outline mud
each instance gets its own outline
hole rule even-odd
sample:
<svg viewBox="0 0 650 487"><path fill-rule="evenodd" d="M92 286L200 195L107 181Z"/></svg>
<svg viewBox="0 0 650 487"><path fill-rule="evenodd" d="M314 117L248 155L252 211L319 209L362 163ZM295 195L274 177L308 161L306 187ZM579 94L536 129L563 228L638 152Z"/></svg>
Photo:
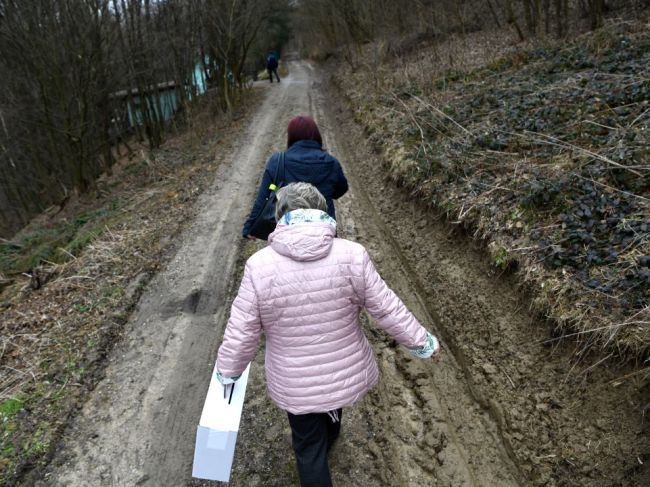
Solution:
<svg viewBox="0 0 650 487"><path fill-rule="evenodd" d="M364 223L368 240L387 282L394 288L412 295L422 305L459 365L464 380L477 404L496 423L499 439L518 469L520 483L531 485L650 485L650 472L646 466L650 445L644 410L648 402L647 392L635 378L634 367L616 365L609 357L581 350L572 339L555 339L553 325L528 312L528 297L517 285L517 275L499 275L482 247L429 208L382 176L382 162L365 143L363 134L352 122L343 102L334 109L335 125L347 143L343 151L352 162L348 171L358 184L356 193L367 201L355 206L360 212L355 221ZM496 485L482 477L476 485ZM390 267L401 267L406 282L401 280L399 271ZM328 96L335 100L337 93L330 88Z"/></svg>
<svg viewBox="0 0 650 487"><path fill-rule="evenodd" d="M243 242L238 232L251 203L266 157L284 146L286 121L295 114L310 113L317 119L328 149L342 161L352 189L337 205L340 235L365 244L384 278L428 328L442 336L445 352L439 364L413 359L364 317L367 334L373 344L382 374L381 384L362 401L344 412L343 435L330 455L334 484L343 486L584 485L648 485L648 436L642 421L644 401L633 379L619 380L628 371L597 364L597 359L586 356L577 361L570 341L545 343L552 335L549 326L528 312L525 297L514 285L512 276L497 276L479 248L382 177L381 163L346 111L344 103L311 64L295 60L289 63L289 75L279 84L259 86L269 93L234 149L214 156L222 163L212 188L199 199L197 220L179 243L177 254L149 286L107 368L106 375L78 417L74 419L42 485L177 485L206 486L214 483L190 479L194 437L215 356L246 255L257 245ZM286 416L266 397L263 370L263 350L259 351L251 371L231 483L235 486L275 486L298 485Z"/></svg>

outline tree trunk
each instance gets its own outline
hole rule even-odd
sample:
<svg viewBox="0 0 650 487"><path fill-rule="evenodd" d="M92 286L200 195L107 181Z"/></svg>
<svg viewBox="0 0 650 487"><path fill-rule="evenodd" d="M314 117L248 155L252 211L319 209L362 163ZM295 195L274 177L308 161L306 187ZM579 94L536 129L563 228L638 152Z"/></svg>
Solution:
<svg viewBox="0 0 650 487"><path fill-rule="evenodd" d="M603 23L603 15L605 4L605 0L589 0L590 14L590 25L592 30L602 27Z"/></svg>
<svg viewBox="0 0 650 487"><path fill-rule="evenodd" d="M489 9L493 19L498 29L501 29L501 24L499 20L498 16L493 5L492 4L491 0L486 0Z"/></svg>
<svg viewBox="0 0 650 487"><path fill-rule="evenodd" d="M520 27L515 18L512 4L512 0L504 0L504 7L506 18L506 23L514 27L518 35L519 41L524 41L525 37Z"/></svg>

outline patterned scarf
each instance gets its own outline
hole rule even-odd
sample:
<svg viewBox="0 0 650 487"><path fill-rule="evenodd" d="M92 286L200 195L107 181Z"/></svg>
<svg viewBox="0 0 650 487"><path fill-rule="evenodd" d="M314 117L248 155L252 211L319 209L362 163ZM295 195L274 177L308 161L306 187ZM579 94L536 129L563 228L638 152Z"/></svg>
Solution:
<svg viewBox="0 0 650 487"><path fill-rule="evenodd" d="M336 230L336 221L323 211L315 209L298 209L285 213L277 223L276 228L281 228L290 225L308 223L326 223L330 225Z"/></svg>

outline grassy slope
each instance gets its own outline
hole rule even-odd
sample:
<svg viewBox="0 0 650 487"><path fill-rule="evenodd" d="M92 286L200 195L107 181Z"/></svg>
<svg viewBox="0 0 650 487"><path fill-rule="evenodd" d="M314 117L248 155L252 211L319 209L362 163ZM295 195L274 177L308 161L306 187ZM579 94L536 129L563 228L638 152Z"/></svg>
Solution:
<svg viewBox="0 0 650 487"><path fill-rule="evenodd" d="M123 326L147 282L163 262L174 236L192 219L193 202L212 180L222 153L241 124L225 118L216 122L206 109L194 126L152 153L137 151L108 180L98 182L103 191L99 197L85 196L55 217L41 216L14 238L0 247L0 272L14 280L0 295L0 485L15 485L29 469L43 467L60 438L69 416L74 414L101 377L105 358L118 340ZM21 274L38 270L43 287L32 289L33 280ZM253 107L257 98L254 93L246 106Z"/></svg>
<svg viewBox="0 0 650 487"><path fill-rule="evenodd" d="M533 289L537 309L553 318L569 333L576 333L586 346L596 345L645 358L650 342L648 298L650 290L650 110L650 35L643 24L619 23L571 41L543 47L512 50L504 56L473 56L474 69L440 70L441 50L450 46L426 46L400 59L386 57L382 66L360 67L353 72L342 65L336 76L355 108L356 117L383 153L390 176L448 215L452 221L461 223L486 240L496 265L519 264L522 277ZM456 49L468 51L490 41L479 34Z"/></svg>

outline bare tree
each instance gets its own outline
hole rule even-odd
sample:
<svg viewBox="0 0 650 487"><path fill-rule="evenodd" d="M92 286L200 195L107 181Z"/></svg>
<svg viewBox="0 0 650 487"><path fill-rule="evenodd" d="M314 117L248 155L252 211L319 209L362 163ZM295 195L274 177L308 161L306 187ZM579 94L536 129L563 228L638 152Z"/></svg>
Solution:
<svg viewBox="0 0 650 487"><path fill-rule="evenodd" d="M132 130L152 147L160 146L169 127L169 108L164 102L173 89L174 110L186 115L199 98L197 65L202 78L219 79L218 92L228 110L237 101L232 98L244 85L244 67L257 35L289 8L287 0L72 0L0 0L0 175L0 234L8 235L33 214L54 203L63 203L72 192L89 190L100 172L109 171L114 161L114 144L127 140L124 130Z"/></svg>

